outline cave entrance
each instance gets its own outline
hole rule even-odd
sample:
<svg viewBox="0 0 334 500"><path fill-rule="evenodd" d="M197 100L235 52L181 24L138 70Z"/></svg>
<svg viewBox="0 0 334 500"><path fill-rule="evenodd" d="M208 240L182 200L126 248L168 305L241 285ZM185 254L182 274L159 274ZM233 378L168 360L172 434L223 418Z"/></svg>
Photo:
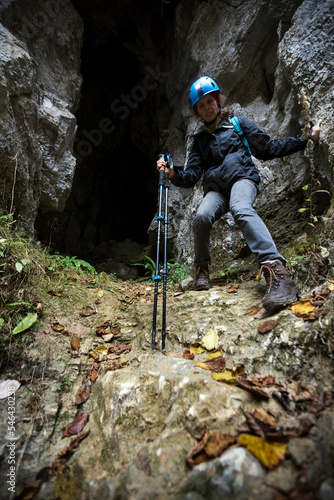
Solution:
<svg viewBox="0 0 334 500"><path fill-rule="evenodd" d="M84 30L80 72L83 80L79 105L76 115L78 128L74 148L77 164L72 189L63 214L39 214L36 228L42 240L51 242L51 248L77 256L95 264L107 258L108 246L133 243L137 249L148 244L148 228L156 212L158 187L155 159L159 149L159 132L156 121L164 85L161 60L165 62L170 57L166 40L171 32L174 6L149 0L140 3L133 1L112 2L103 0L91 3L86 0L73 0L72 3L83 20Z"/></svg>

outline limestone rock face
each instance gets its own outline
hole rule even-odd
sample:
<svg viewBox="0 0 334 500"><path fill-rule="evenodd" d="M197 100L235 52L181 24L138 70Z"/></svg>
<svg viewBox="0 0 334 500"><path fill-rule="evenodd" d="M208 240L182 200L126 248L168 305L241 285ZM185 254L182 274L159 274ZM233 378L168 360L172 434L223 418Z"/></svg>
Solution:
<svg viewBox="0 0 334 500"><path fill-rule="evenodd" d="M0 169L2 182L1 205L5 209L14 211L22 228L32 232L38 209L55 210L62 210L71 188L75 169L75 159L71 153L76 130L76 121L73 113L78 105L81 80L79 73L80 53L82 34L82 21L68 0L29 3L18 0L14 0L1 3L0 48L0 90L1 98L0 121Z"/></svg>
<svg viewBox="0 0 334 500"><path fill-rule="evenodd" d="M154 165L148 165L145 159L163 149L171 152L176 166L185 164L191 141L191 136L199 127L189 104L188 93L192 82L201 75L210 74L220 86L225 104L235 113L251 119L275 140L300 134L304 125L298 96L303 89L310 104L309 117L314 124L321 117L323 125L320 143L313 150L316 174L323 190L331 191L333 155L332 133L333 79L331 55L333 51L333 0L282 0L278 1L254 0L246 3L239 0L177 1L169 13L168 21L153 7L138 10L135 21L131 1L94 6L84 1L85 22L94 19L85 32L94 55L100 42L122 32L118 53L123 45L139 68L138 81L152 81L152 69L162 77L155 81L140 113L141 101L135 104L138 119L118 124L113 139L108 142L108 134L103 135L104 143L77 168L76 184L74 178L76 163L73 145L77 134L76 113L81 98L80 53L83 40L83 21L79 15L80 3L51 0L30 3L22 0L5 0L0 6L0 173L2 181L0 208L13 211L21 227L31 232L52 224L52 217L57 215L61 229L55 241L76 255L85 247L93 250L107 240L120 240L109 233L108 197L124 201L124 192L118 188L119 177L109 174L123 166L124 152L130 143L134 157L144 152L146 168L153 169L145 187L137 185L135 191L147 190L142 197L152 199L153 187L157 181ZM280 250L306 227L306 215L298 212L307 197L302 189L310 179L310 161L302 152L291 156L266 162L255 161L262 178L261 191L256 202L257 211L265 220ZM168 237L171 256L188 265L193 261L192 224L202 193L200 182L193 190L170 187L170 221ZM241 234L228 213L215 224L212 233L212 262L218 268L227 267L234 261L248 256L249 252ZM107 95L102 101L100 118L90 112L96 106L85 94L79 116L89 115L93 121L108 116L110 105ZM313 209L316 215L325 215L331 204L330 195L324 193L314 198ZM109 216L117 221L126 208L117 201ZM156 223L153 219L148 230L151 246L156 244ZM332 239L333 221L329 211L329 221L322 232ZM131 38L118 26L131 18ZM97 89L92 79L93 91L104 96L109 89L98 82ZM116 90L117 98L129 92L123 84ZM158 20L168 25L161 30L156 29ZM98 121L92 125L83 121L85 127L94 130ZM118 80L116 63L113 81ZM127 218L126 225L137 224ZM37 215L42 215L38 228ZM108 167L112 159L114 170ZM117 145L117 154L111 156Z"/></svg>
<svg viewBox="0 0 334 500"><path fill-rule="evenodd" d="M240 114L252 120L275 140L300 134L304 125L298 96L303 88L310 105L310 116L313 124L322 117L323 123L320 143L313 150L316 174L324 189L330 189L332 178L333 149L332 142L333 76L330 59L333 52L333 2L326 0L316 3L307 0L303 2L264 2L258 1L250 3L213 1L197 4L188 23L181 23L186 16L186 7L183 3L178 6L176 17L176 37L172 69L167 87L169 101L173 109L171 124L166 140L169 150L174 152L175 165L185 164L187 157L183 141L190 147L192 135L198 128L189 105L188 94L191 83L199 76L208 74L219 83L225 103L236 115ZM303 219L297 209L304 205L302 187L307 184L310 174L310 162L303 152L291 156L265 162L254 160L262 179L261 192L256 201L257 212L264 218L279 248L289 242L303 227ZM191 265L193 258L192 235L192 222L202 195L201 186L197 185L193 191L187 190L183 193L177 188L172 187L170 196L173 201L171 227L175 252L179 259ZM213 266L228 266L235 258L245 257L249 253L241 234L228 213L215 224L212 233L212 254ZM317 200L319 214L324 213L330 204L330 196L323 194Z"/></svg>

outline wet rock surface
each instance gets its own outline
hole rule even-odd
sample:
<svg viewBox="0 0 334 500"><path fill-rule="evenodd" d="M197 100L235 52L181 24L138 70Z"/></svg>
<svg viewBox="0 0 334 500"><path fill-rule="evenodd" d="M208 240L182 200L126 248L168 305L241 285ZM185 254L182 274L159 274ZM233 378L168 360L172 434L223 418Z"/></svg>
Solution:
<svg viewBox="0 0 334 500"><path fill-rule="evenodd" d="M35 341L17 371L7 368L6 378L21 378L21 386L16 393L17 457L22 453L17 479L17 491L24 486L24 481L36 481L36 498L131 499L221 499L239 499L314 498L328 499L332 491L334 416L332 398L333 368L331 346L333 301L331 292L323 307L329 312L318 322L309 322L297 317L288 307L269 318L261 307L264 286L251 275L226 284L216 282L210 290L201 292L168 290L166 352L160 352L161 296L159 302L157 350L151 351L152 308L154 287L148 282L123 282L104 279L101 298L97 290L81 283L68 284L63 288L69 298L50 297L46 292L41 298L50 311L36 334ZM241 435L266 436L270 434L259 415L264 411L275 423L267 443L286 445L284 458L275 465L269 465L240 443ZM198 454L190 452L204 443L204 433L213 440L218 433L233 437L234 441L222 452L191 468L188 457L196 462ZM212 378L219 373L202 368L209 354L220 348L227 370L242 369L243 383L226 383ZM216 344L189 359L182 357L185 350L197 345L212 331L216 332ZM89 413L89 419L81 431L62 438L64 431L78 413ZM2 437L6 435L6 400L0 400ZM6 470L6 441L2 438L1 457L1 474ZM273 325L267 333L259 333L259 327L271 319ZM97 298L100 302L91 307L95 314L82 315L87 303L93 304ZM55 333L55 322L68 328L69 334ZM80 349L74 350L73 334L79 339ZM251 391L244 383L258 380ZM311 290L304 289L303 299L312 296ZM325 281L318 291L334 286ZM7 492L3 483L1 492L5 499ZM93 365L98 376L92 376Z"/></svg>

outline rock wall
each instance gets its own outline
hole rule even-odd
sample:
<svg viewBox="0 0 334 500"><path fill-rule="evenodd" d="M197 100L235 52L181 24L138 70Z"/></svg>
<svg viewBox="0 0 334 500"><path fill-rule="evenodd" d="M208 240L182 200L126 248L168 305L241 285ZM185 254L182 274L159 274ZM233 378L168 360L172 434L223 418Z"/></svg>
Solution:
<svg viewBox="0 0 334 500"><path fill-rule="evenodd" d="M220 85L225 102L234 112L249 117L275 139L299 134L303 125L298 95L303 88L311 105L310 112L312 120L324 119L320 144L314 148L317 175L323 189L331 191L333 156L333 127L331 118L333 106L333 75L331 70L333 49L333 0L320 0L316 3L309 0L253 0L246 3L239 0L210 0L206 2L181 0L174 4L167 21L162 10L151 12L148 1L139 12L137 35L120 41L138 60L138 66L144 74L147 66L164 75L156 89L148 96L137 126L131 124L131 142L138 148L155 153L154 147L172 152L175 164L185 164L192 134L199 126L190 107L188 98L190 85L199 75L210 74ZM76 163L73 153L73 145L77 130L75 114L80 102L81 79L80 72L80 54L83 37L83 22L70 0L25 2L21 0L1 1L0 52L0 173L2 181L0 207L14 212L21 228L33 233L37 214L47 214L42 220L43 227L51 222L52 214L61 214L72 189ZM305 192L301 189L309 180L309 161L301 152L290 157L265 163L255 160L262 177L261 193L256 202L259 213L266 221L280 249L306 228L306 217L297 211L304 204ZM192 222L202 195L200 183L194 190L184 190L172 187L170 191L170 218L169 243L172 256L187 264L193 261ZM212 259L217 268L227 267L237 258L250 255L241 234L228 214L215 224L212 234ZM100 184L96 190L98 198L85 203L88 212L94 212L94 217L87 222L79 220L84 207L69 208L63 220L75 222L60 230L59 241L75 239L78 244L84 238L93 240L97 222L104 218L109 189L116 189L111 198L119 196L116 182L107 181L103 204L99 203ZM132 11L129 1L113 6L100 4L90 15L100 15L93 23L99 37L108 39L118 26L117 19L125 19ZM330 206L331 196L324 194L314 201L316 214L324 215ZM85 191L86 171L93 177L96 167L88 162L81 174L81 183L77 190L77 198ZM152 184L157 182L155 169L149 164L153 176L147 180L148 190L142 197L152 196ZM110 161L110 148L100 149L101 165ZM154 219L149 228L150 241L153 247L156 241L156 223ZM324 231L330 241L333 223L331 216ZM100 25L104 8L113 23ZM156 27L159 16L166 26L160 36ZM104 98L103 116L107 116L110 105ZM122 126L118 129L117 142L122 144ZM126 155L120 154L115 169L122 163ZM90 7L88 2L85 7L89 18ZM108 223L100 232L107 234ZM126 224L134 224L130 217Z"/></svg>
<svg viewBox="0 0 334 500"><path fill-rule="evenodd" d="M197 3L193 10L191 22L183 23L189 7L185 1L178 6L175 24L175 34L174 59L167 87L168 98L173 109L171 124L166 136L166 146L173 152L175 164L183 164L186 160L185 141L189 149L192 133L199 128L189 106L188 98L190 85L198 76L207 74L216 80L220 87L227 106L237 114L242 114L255 122L273 138L281 139L287 136L300 134L303 124L298 96L303 88L311 105L310 110L311 120L323 119L321 142L314 149L316 175L325 189L331 189L332 181L333 149L332 143L333 127L331 116L333 108L333 74L331 70L331 59L333 52L333 0L321 0L316 3L306 0L291 2L260 2L216 1ZM285 158L266 162L255 161L262 178L261 192L256 203L259 213L266 221L278 245L282 246L305 229L305 220L297 210L304 204L302 187L307 183L310 175L308 160L302 152ZM171 234L174 239L174 250L180 260L191 265L193 258L192 235L192 222L202 195L202 188L198 184L194 191L171 188ZM244 257L249 253L244 241L229 214L215 224L212 233L212 252L213 266L226 268L236 257ZM323 193L318 201L318 213L324 214L330 203L330 196Z"/></svg>
<svg viewBox="0 0 334 500"><path fill-rule="evenodd" d="M62 210L71 189L76 162L71 152L76 131L76 121L73 114L78 106L81 78L79 74L81 41L83 28L81 20L72 6L69 0L55 0L28 2L21 0L1 2L0 49L0 94L1 98L0 119L0 173L2 181L1 194L1 208L14 211L21 228L32 233L38 209Z"/></svg>

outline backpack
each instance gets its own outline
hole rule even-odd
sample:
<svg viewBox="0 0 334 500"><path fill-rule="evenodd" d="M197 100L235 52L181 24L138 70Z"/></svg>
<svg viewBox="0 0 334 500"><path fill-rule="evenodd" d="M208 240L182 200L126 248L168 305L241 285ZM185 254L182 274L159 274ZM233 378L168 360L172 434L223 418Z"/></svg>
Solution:
<svg viewBox="0 0 334 500"><path fill-rule="evenodd" d="M247 140L243 132L239 121L237 117L233 116L229 118L231 122L235 128L240 138L248 150L248 151L251 157L252 155L252 154Z"/></svg>

